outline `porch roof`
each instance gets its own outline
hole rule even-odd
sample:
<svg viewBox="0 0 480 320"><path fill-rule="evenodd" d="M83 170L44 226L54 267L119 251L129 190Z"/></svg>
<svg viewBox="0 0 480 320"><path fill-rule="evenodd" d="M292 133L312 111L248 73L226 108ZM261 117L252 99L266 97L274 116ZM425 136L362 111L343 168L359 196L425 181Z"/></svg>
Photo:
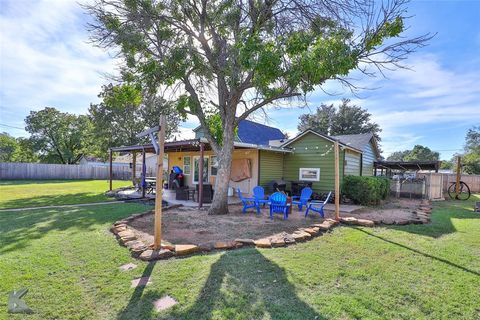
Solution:
<svg viewBox="0 0 480 320"><path fill-rule="evenodd" d="M210 146L208 142L204 137L199 139L192 139L186 140L165 142L164 147L165 153L173 152L186 151L200 151L200 143L204 143L205 150L211 150ZM269 146L252 144L248 143L238 142L234 142L234 148L239 149L252 149L265 150L274 152L291 153L292 150L280 147ZM146 144L144 145L133 145L131 146L113 147L109 149L113 152L141 152L145 150L145 152L151 152L156 153L152 144Z"/></svg>
<svg viewBox="0 0 480 320"><path fill-rule="evenodd" d="M410 170L427 170L434 171L432 170L438 171L441 161L377 161L373 163L375 169L386 169L401 170L405 171Z"/></svg>

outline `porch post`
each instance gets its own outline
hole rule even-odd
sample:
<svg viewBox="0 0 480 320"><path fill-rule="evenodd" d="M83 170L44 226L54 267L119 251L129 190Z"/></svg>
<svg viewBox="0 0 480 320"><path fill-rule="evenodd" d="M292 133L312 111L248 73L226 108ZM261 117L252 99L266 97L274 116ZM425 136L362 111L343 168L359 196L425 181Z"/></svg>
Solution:
<svg viewBox="0 0 480 320"><path fill-rule="evenodd" d="M199 207L200 209L203 205L203 174L204 154L204 144L202 143L200 143L200 149L199 168L199 176L198 193L199 203Z"/></svg>
<svg viewBox="0 0 480 320"><path fill-rule="evenodd" d="M112 151L110 148L109 153L109 190L112 191L112 187L113 171L113 162L112 155Z"/></svg>
<svg viewBox="0 0 480 320"><path fill-rule="evenodd" d="M146 172L145 168L146 164L146 160L145 149L143 149L142 154L142 183L141 181L142 187L142 198L145 198L145 192L146 192L145 188L146 182L145 183L146 176Z"/></svg>
<svg viewBox="0 0 480 320"><path fill-rule="evenodd" d="M339 151L339 145L338 141L334 141L334 147L335 169L335 220L338 221L340 220L340 180Z"/></svg>
<svg viewBox="0 0 480 320"><path fill-rule="evenodd" d="M136 153L134 150L132 156L133 156L132 161L132 181L133 185L135 185L136 171Z"/></svg>

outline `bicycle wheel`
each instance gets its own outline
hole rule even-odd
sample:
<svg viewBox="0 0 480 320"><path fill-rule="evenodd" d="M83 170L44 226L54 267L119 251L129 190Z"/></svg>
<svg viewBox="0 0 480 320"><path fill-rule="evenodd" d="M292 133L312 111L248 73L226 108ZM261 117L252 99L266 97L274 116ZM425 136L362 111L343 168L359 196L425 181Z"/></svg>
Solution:
<svg viewBox="0 0 480 320"><path fill-rule="evenodd" d="M470 198L471 194L470 190L467 184L463 182L460 182L460 184L459 193L458 193L456 198L460 200L467 200Z"/></svg>
<svg viewBox="0 0 480 320"><path fill-rule="evenodd" d="M453 183L449 186L448 190L448 194L451 199L456 199L457 194L456 193L455 183Z"/></svg>

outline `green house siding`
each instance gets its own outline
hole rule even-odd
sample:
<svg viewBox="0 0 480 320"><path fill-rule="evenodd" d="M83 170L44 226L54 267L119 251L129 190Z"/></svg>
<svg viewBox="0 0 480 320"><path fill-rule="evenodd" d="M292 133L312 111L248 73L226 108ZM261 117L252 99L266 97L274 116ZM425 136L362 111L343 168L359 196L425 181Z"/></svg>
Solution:
<svg viewBox="0 0 480 320"><path fill-rule="evenodd" d="M315 192L325 192L334 190L335 177L334 170L334 151L332 142L316 135L312 133L307 133L306 135L288 145L289 148L295 148L293 153L285 154L284 159L284 179L288 181L299 181L299 168L320 168L320 181L313 183L313 188ZM340 178L342 181L344 170L344 151L340 150Z"/></svg>
<svg viewBox="0 0 480 320"><path fill-rule="evenodd" d="M360 174L360 164L361 154L359 153L348 150L346 150L345 155L345 169L344 174L346 175L350 175L359 176Z"/></svg>
<svg viewBox="0 0 480 320"><path fill-rule="evenodd" d="M365 176L372 176L373 174L373 164L376 159L376 158L371 142L364 148L363 152L362 165L362 175Z"/></svg>
<svg viewBox="0 0 480 320"><path fill-rule="evenodd" d="M259 184L265 188L270 181L277 179L281 179L284 175L283 171L284 157L283 153L267 151L263 150L259 150Z"/></svg>

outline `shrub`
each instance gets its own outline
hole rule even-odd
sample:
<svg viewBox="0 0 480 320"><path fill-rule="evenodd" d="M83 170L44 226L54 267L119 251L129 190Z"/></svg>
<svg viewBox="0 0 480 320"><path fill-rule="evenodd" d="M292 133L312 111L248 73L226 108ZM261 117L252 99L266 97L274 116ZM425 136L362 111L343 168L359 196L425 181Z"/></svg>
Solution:
<svg viewBox="0 0 480 320"><path fill-rule="evenodd" d="M342 189L342 193L356 204L367 205L374 205L379 204L380 200L386 199L390 191L390 182L387 178L374 177L352 176L345 176L343 180Z"/></svg>

